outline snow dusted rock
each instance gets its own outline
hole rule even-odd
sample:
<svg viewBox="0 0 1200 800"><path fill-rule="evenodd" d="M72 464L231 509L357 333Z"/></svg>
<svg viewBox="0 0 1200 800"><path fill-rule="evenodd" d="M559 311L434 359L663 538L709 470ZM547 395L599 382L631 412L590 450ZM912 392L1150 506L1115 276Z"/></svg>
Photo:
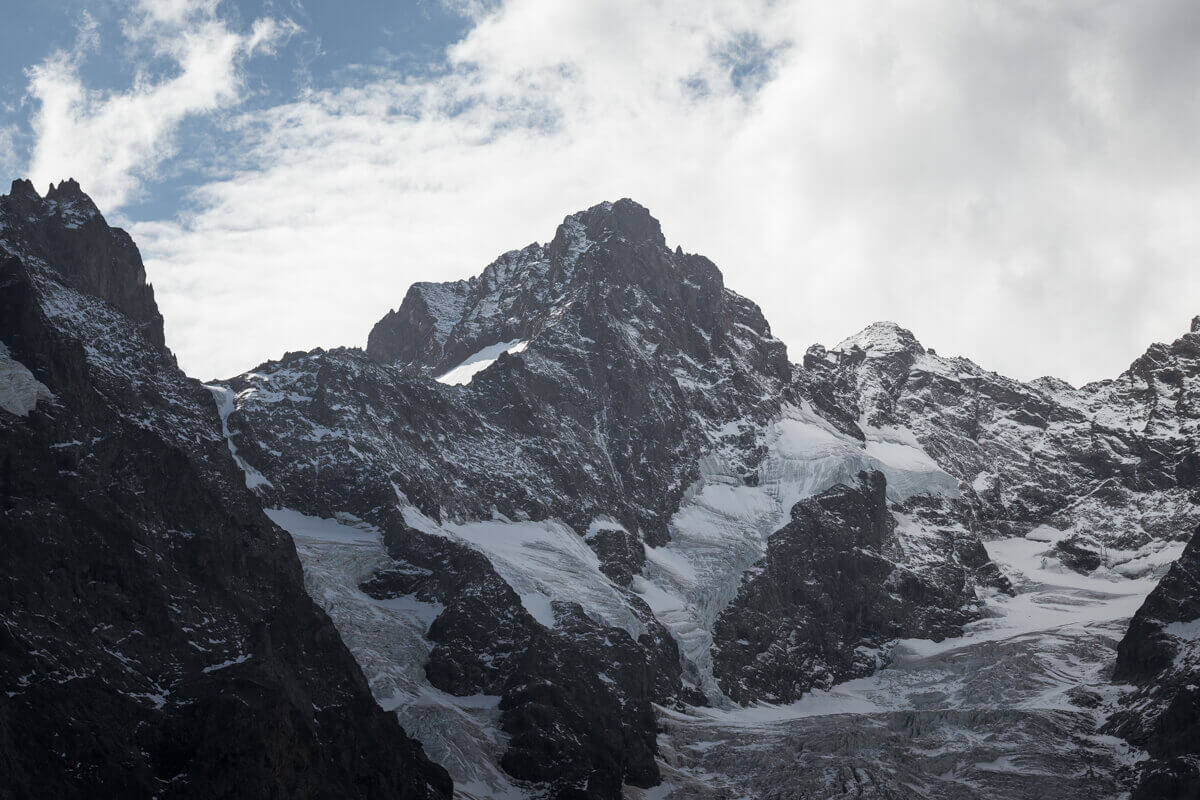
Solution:
<svg viewBox="0 0 1200 800"><path fill-rule="evenodd" d="M568 594L574 575L564 574L563 590L550 598L509 570L519 569L494 550L487 555L466 543L485 535L497 546L513 548L512 557L544 558L548 581L573 565L537 546L526 551L505 536L526 537L530 545L549 545L545 537L559 531L589 553L577 536L561 526L479 523L457 533L408 513L425 531L408 526L398 510L376 514L388 556L352 577L329 575L329 561L344 557L346 546L327 535L329 545L314 550L310 531L298 526L295 512L270 512L294 531L306 562L310 591L325 601L349 644L364 664L381 705L397 709L408 728L420 734L432 756L451 767L461 790L481 797L520 794L512 779L536 782L565 798L587 791L596 796L620 796L622 783L647 786L657 782L652 702L671 703L678 689L679 659L672 640L637 598L608 585L619 611L629 612L622 627L604 625L583 614L579 603L558 597L588 599L585 594ZM471 730L463 720L482 702L496 711L465 742L458 737ZM380 640L380 607L387 609L388 622L405 620ZM463 751L473 752L473 760L461 761ZM507 573L502 579L489 557Z"/></svg>
<svg viewBox="0 0 1200 800"><path fill-rule="evenodd" d="M880 431L908 430L936 463L960 481L974 508L977 529L985 538L1023 533L1043 524L1057 530L1063 562L1082 570L1103 569L1126 574L1167 543L1185 540L1200 518L1194 497L1197 413L1194 386L1198 376L1195 333L1170 346L1156 344L1120 378L1075 389L1048 378L1024 384L987 371L965 358L945 358L926 351L908 331L890 323L876 323L830 350L811 348L797 377L797 390L833 421L857 425L868 439ZM830 414L831 407L849 410Z"/></svg>
<svg viewBox="0 0 1200 800"><path fill-rule="evenodd" d="M1136 797L1195 797L1200 781L1200 621L1200 528L1196 529L1183 553L1135 615L1119 649L1114 679L1135 683L1139 689L1125 699L1125 708L1115 716L1111 727L1152 755ZM1172 473L1178 485L1189 489L1192 502L1200 505L1200 480L1196 466L1200 457L1200 316L1192 320L1190 332L1170 345L1155 344L1117 380L1096 386L1097 406L1109 415L1143 431L1155 441L1148 449L1161 459L1159 482Z"/></svg>
<svg viewBox="0 0 1200 800"><path fill-rule="evenodd" d="M677 645L640 595L629 589L644 560L644 542L661 542L705 451L723 443L745 477L761 457L753 428L778 413L791 371L783 345L773 338L756 307L724 288L718 270L706 259L667 249L656 221L637 205L623 200L568 217L551 243L504 256L467 288L415 286L401 311L379 324L367 354L351 350L290 354L228 383L237 400L225 423L240 459L264 480L257 487L265 502L324 517L347 512L381 527L400 572L419 566L424 549L456 540L487 557L443 559L441 569L466 575L436 597L446 609L430 628L429 683L458 697L483 692L501 696L502 728L515 731L501 760L511 776L552 784L563 797L587 787L598 796L618 796L622 782L647 786L657 781L651 702L672 703L684 695ZM461 611L463 586L491 585L498 580L512 588ZM429 380L481 362L490 349L509 351L463 380ZM380 363L416 352L413 364ZM566 718L544 709L569 708ZM460 316L446 325L447 308Z"/></svg>
<svg viewBox="0 0 1200 800"><path fill-rule="evenodd" d="M794 366L754 305L728 290L712 262L669 247L647 210L624 199L568 216L550 242L507 253L470 281L418 285L372 331L367 348L291 353L211 389L221 419L181 427L171 416L196 405L194 398L146 405L145 424L186 451L196 438L242 469L239 478L297 542L309 594L326 609L362 666L375 696L453 773L463 797L618 797L666 779L673 796L958 796L969 786L981 796L1070 797L1087 788L1119 795L1128 773L1128 747L1096 732L1118 691L1105 681L1120 628L1197 523L1196 330L1171 345L1155 345L1119 379L1076 389L1051 378L1024 384L926 349L902 327L880 322L831 349L815 346ZM129 305L135 326L152 322L123 289L109 301ZM778 714L778 724L753 729L755 713ZM14 351L57 396L60 386ZM142 357L132 351L104 361L110 368Z"/></svg>
<svg viewBox="0 0 1200 800"><path fill-rule="evenodd" d="M901 639L890 648L890 660L873 674L809 692L795 703L669 711L660 715L664 781L670 798L920 798L943 800L1000 797L1010 800L1127 796L1133 771L1145 754L1116 737L1099 733L1123 688L1111 682L1112 662L1129 617L1156 583L1153 577L1125 578L1110 574L1079 575L1049 558L1050 538L1042 533L986 542L992 561L1011 579L1012 592L986 592L981 598L982 618L963 624L961 634L943 640ZM900 531L907 522L895 513Z"/></svg>
<svg viewBox="0 0 1200 800"><path fill-rule="evenodd" d="M288 537L265 516L230 456L211 394L180 371L162 342L161 322L136 250L125 233L110 228L73 181L58 185L43 199L21 180L0 201L0 338L9 357L47 390L22 416L0 412L0 509L4 518L0 553L0 672L6 692L0 697L0 793L14 797L365 797L448 798L450 780L373 700L360 671L329 619L305 593L300 566Z"/></svg>
<svg viewBox="0 0 1200 800"><path fill-rule="evenodd" d="M415 285L400 308L377 325L366 352L375 359L440 376L497 342L528 342L520 356L505 356L476 376L464 392L466 402L521 437L556 443L548 468L564 485L535 493L549 513L585 530L593 517L608 515L652 544L664 543L669 519L694 475L700 453L777 413L791 372L784 345L773 337L757 306L726 289L718 269L706 258L668 249L656 219L631 200L605 203L566 218L552 242L505 254L476 278L459 284ZM411 323L421 309L435 309L437 324ZM513 480L529 486L528 475ZM442 302L452 294L463 302Z"/></svg>
<svg viewBox="0 0 1200 800"><path fill-rule="evenodd" d="M412 596L437 603L443 609L429 625L428 640L433 644L424 672L431 685L454 696L490 695L499 698L500 726L509 739L500 763L511 777L551 785L557 796L620 796L622 782L642 787L658 783L652 702L671 703L678 689L679 657L669 637L643 605L635 622L644 630L636 637L625 628L601 625L586 615L579 603L560 600L532 602L499 576L483 553L449 537L425 534L398 522L385 529L384 541L395 563L361 584L364 593L379 598Z"/></svg>
<svg viewBox="0 0 1200 800"><path fill-rule="evenodd" d="M620 527L606 527L601 523L594 523L587 534L588 545L595 551L600 561L600 570L617 585L627 587L632 583L634 577L642 572L646 559L644 546L637 536Z"/></svg>
<svg viewBox="0 0 1200 800"><path fill-rule="evenodd" d="M1189 332L1171 344L1154 344L1119 377L1075 389L1052 377L1022 384L985 371L964 358L945 359L923 349L910 333L890 323L877 323L829 351L815 346L805 355L805 370L797 373L798 391L833 422L865 431L901 427L912 432L922 446L946 471L960 478L976 526L987 538L1023 536L1051 568L1093 575L1117 589L1159 576L1200 521L1197 467L1200 443L1200 326L1195 319ZM1121 646L1114 679L1139 685L1109 726L1151 754L1137 797L1191 796L1197 781L1196 699L1190 689L1199 670L1186 626L1193 617L1192 545L1138 612Z"/></svg>
<svg viewBox="0 0 1200 800"><path fill-rule="evenodd" d="M720 274L705 258L669 251L659 224L645 208L628 199L602 204L566 218L551 242L506 253L473 279L448 283L414 283L398 309L387 314L369 333L367 353L382 363L414 364L438 376L480 350L498 342L531 340L574 303L603 299L594 292L599 285L640 290L637 300L657 303L661 307L690 309L681 326L673 323L660 330L641 330L655 341L663 337L697 336L690 324L699 323L701 336L713 323L697 313L733 299L724 296ZM787 369L786 359L775 366ZM777 346L773 356L783 354ZM758 317L758 330L765 325ZM616 301L632 298L617 296Z"/></svg>

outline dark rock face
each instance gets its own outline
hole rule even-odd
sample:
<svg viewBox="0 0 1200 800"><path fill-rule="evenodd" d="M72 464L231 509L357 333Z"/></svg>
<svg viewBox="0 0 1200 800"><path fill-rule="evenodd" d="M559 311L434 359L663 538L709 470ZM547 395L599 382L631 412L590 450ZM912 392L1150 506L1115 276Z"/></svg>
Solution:
<svg viewBox="0 0 1200 800"><path fill-rule="evenodd" d="M606 307L624 300L649 300L660 307L684 312L659 330L644 332L654 338L671 338L685 349L708 346L690 326L697 323L703 332L715 324L719 336L729 335L728 323L739 320L741 310L721 311L733 298L726 297L720 272L706 259L668 250L659 224L645 208L626 198L613 203L604 203L566 218L551 242L504 254L480 275L461 282L413 284L398 310L389 313L370 331L367 354L384 364L415 364L436 375L485 346L499 342L532 338L553 322L564 303L602 301ZM781 344L762 355L773 362L773 369L785 374L790 369ZM608 297L588 296L584 287L603 286L622 288L624 294ZM760 314L753 307L745 309L757 321L756 330L766 330Z"/></svg>
<svg viewBox="0 0 1200 800"><path fill-rule="evenodd" d="M1141 781L1133 796L1139 800L1182 798L1196 798L1200 792L1200 768L1196 767L1200 751L1200 530L1193 537L1184 552L1135 615L1120 646L1113 679L1138 685L1137 691L1124 699L1124 707L1111 719L1111 730L1149 752L1150 760L1141 770Z"/></svg>
<svg viewBox="0 0 1200 800"><path fill-rule="evenodd" d="M450 797L450 779L372 698L362 674L328 618L305 593L298 559L289 538L265 516L230 457L209 392L182 374L162 344L161 322L135 248L123 232L110 229L73 182L63 183L43 200L20 181L0 203L0 335L7 358L22 366L45 390L27 414L0 409L0 499L4 541L0 551L0 670L6 690L0 698L0 795L7 797Z"/></svg>
<svg viewBox="0 0 1200 800"><path fill-rule="evenodd" d="M1075 537L1059 541L1054 545L1059 559L1064 565L1078 572L1086 574L1095 570L1102 566L1103 562L1102 556L1079 537Z"/></svg>
<svg viewBox="0 0 1200 800"><path fill-rule="evenodd" d="M714 632L714 668L725 694L736 701L792 702L813 688L829 689L833 684L874 672L889 640L912 637L940 639L961 633L961 625L977 615L974 605L975 571L989 563L985 554L968 548L961 559L903 565L896 521L888 509L885 478L880 472L860 473L855 486L839 485L793 507L791 522L769 538L766 555L742 583L736 598L719 617ZM946 543L954 551L954 536L950 534ZM961 539L978 544L972 536Z"/></svg>
<svg viewBox="0 0 1200 800"><path fill-rule="evenodd" d="M635 575L640 574L645 563L645 549L636 536L623 529L615 528L602 528L590 534L588 538L588 544L596 553L600 560L600 570L618 585L628 587Z"/></svg>

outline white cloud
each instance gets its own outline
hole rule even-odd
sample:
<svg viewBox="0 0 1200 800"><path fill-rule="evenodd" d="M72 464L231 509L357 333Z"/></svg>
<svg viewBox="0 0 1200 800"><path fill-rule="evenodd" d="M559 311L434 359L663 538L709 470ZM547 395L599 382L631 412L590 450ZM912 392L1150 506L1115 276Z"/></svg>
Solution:
<svg viewBox="0 0 1200 800"><path fill-rule="evenodd" d="M38 186L70 176L82 181L103 209L113 211L134 197L145 179L152 177L158 164L175 153L173 134L188 117L232 106L240 97L239 63L256 51L267 51L295 29L290 23L267 19L257 21L248 35L235 32L216 16L216 0L140 0L122 29L131 44L155 56L168 58L177 68L173 76L156 78L140 72L131 87L122 93L90 90L81 77L87 54L100 46L97 22L85 11L74 50L58 53L28 70L30 96L39 104L31 122L36 142L28 172Z"/></svg>
<svg viewBox="0 0 1200 800"><path fill-rule="evenodd" d="M450 68L422 81L388 74L362 85L312 92L296 103L237 116L234 129L244 149L229 154L232 176L199 188L194 209L178 221L136 225L167 320L168 338L186 368L202 377L231 374L289 349L357 343L414 280L459 278L476 272L501 251L550 237L561 216L604 199L632 195L661 219L670 242L715 259L731 286L759 302L796 359L813 340L831 344L877 318L895 319L939 351L969 354L988 367L1026 378L1049 372L1077 381L1116 373L1150 341L1177 336L1200 307L1199 164L1191 153L1198 101L1190 81L1200 63L1198 11L1185 0L1154 0L1133 7L1107 3L908 2L788 3L511 0L479 21L449 52ZM738 66L756 75L747 88Z"/></svg>

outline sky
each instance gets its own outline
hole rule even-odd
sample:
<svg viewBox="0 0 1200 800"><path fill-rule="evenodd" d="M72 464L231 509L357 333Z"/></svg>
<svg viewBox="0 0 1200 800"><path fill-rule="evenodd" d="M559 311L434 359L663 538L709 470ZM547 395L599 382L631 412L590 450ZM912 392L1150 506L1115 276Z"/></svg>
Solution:
<svg viewBox="0 0 1200 800"><path fill-rule="evenodd" d="M837 3L776 0L361 0L47 0L8 5L0 35L0 174L31 177L39 188L71 176L139 243L179 364L199 379L232 376L287 351L365 343L369 329L417 281L468 278L506 251L551 238L564 216L602 201L631 196L660 219L670 246L706 255L721 267L729 287L756 301L796 361L812 342L830 346L875 320L895 320L943 355L962 355L1020 380L1052 374L1077 384L1118 374L1153 341L1173 341L1200 310L1200 167L1200 5L1191 0L847 0Z"/></svg>

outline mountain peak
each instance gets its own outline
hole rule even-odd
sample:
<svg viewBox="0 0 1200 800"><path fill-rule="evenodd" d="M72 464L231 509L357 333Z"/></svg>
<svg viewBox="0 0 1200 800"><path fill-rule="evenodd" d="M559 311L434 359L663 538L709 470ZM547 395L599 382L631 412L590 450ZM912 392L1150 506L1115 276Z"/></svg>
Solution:
<svg viewBox="0 0 1200 800"><path fill-rule="evenodd" d="M17 178L12 181L9 195L15 198L20 197L24 198L41 199L32 182L28 179Z"/></svg>
<svg viewBox="0 0 1200 800"><path fill-rule="evenodd" d="M51 184L45 196L46 203L53 205L57 212L69 226L78 226L90 219L100 215L99 210L90 196L85 193L75 179L69 178L56 185Z"/></svg>
<svg viewBox="0 0 1200 800"><path fill-rule="evenodd" d="M33 254L52 269L65 284L106 302L142 326L149 340L165 349L162 321L137 248L126 232L108 225L92 200L74 179L68 178L57 185L51 184L43 199L27 178L14 180L9 194L0 197L0 236L21 250Z"/></svg>
<svg viewBox="0 0 1200 800"><path fill-rule="evenodd" d="M1190 333L1200 333L1200 314L1192 318L1190 329Z"/></svg>
<svg viewBox="0 0 1200 800"><path fill-rule="evenodd" d="M566 217L558 229L550 247L554 251L577 246L581 238L593 242L601 242L613 236L632 243L648 243L665 247L665 241L659 221L650 214L649 210L631 199L624 198L614 202L606 201Z"/></svg>
<svg viewBox="0 0 1200 800"><path fill-rule="evenodd" d="M527 340L561 309L583 293L635 288L669 305L695 307L700 300L683 296L698 292L704 294L706 302L718 302L724 285L717 267L703 257L668 251L659 221L644 207L629 198L603 202L565 217L552 240L544 246L535 244L503 254L477 276L464 281L413 284L398 310L390 311L370 330L367 353L379 362L389 364L417 362L434 371L458 364L472 353L503 342ZM612 314L632 313L615 301Z"/></svg>
<svg viewBox="0 0 1200 800"><path fill-rule="evenodd" d="M60 215L70 227L77 226L89 218L99 215L99 210L92 199L83 190L74 178L67 178L56 185L51 182L44 197L38 193L31 180L19 178L12 181L8 197L11 202L19 203L26 209L22 216Z"/></svg>
<svg viewBox="0 0 1200 800"><path fill-rule="evenodd" d="M77 181L73 178L67 178L56 185L51 183L44 199L61 203L84 201L91 207L95 208L94 202L82 189Z"/></svg>
<svg viewBox="0 0 1200 800"><path fill-rule="evenodd" d="M847 352L856 347L871 355L887 355L902 352L925 353L925 349L910 331L891 321L879 321L869 325L859 332L847 338L834 347L834 351Z"/></svg>

